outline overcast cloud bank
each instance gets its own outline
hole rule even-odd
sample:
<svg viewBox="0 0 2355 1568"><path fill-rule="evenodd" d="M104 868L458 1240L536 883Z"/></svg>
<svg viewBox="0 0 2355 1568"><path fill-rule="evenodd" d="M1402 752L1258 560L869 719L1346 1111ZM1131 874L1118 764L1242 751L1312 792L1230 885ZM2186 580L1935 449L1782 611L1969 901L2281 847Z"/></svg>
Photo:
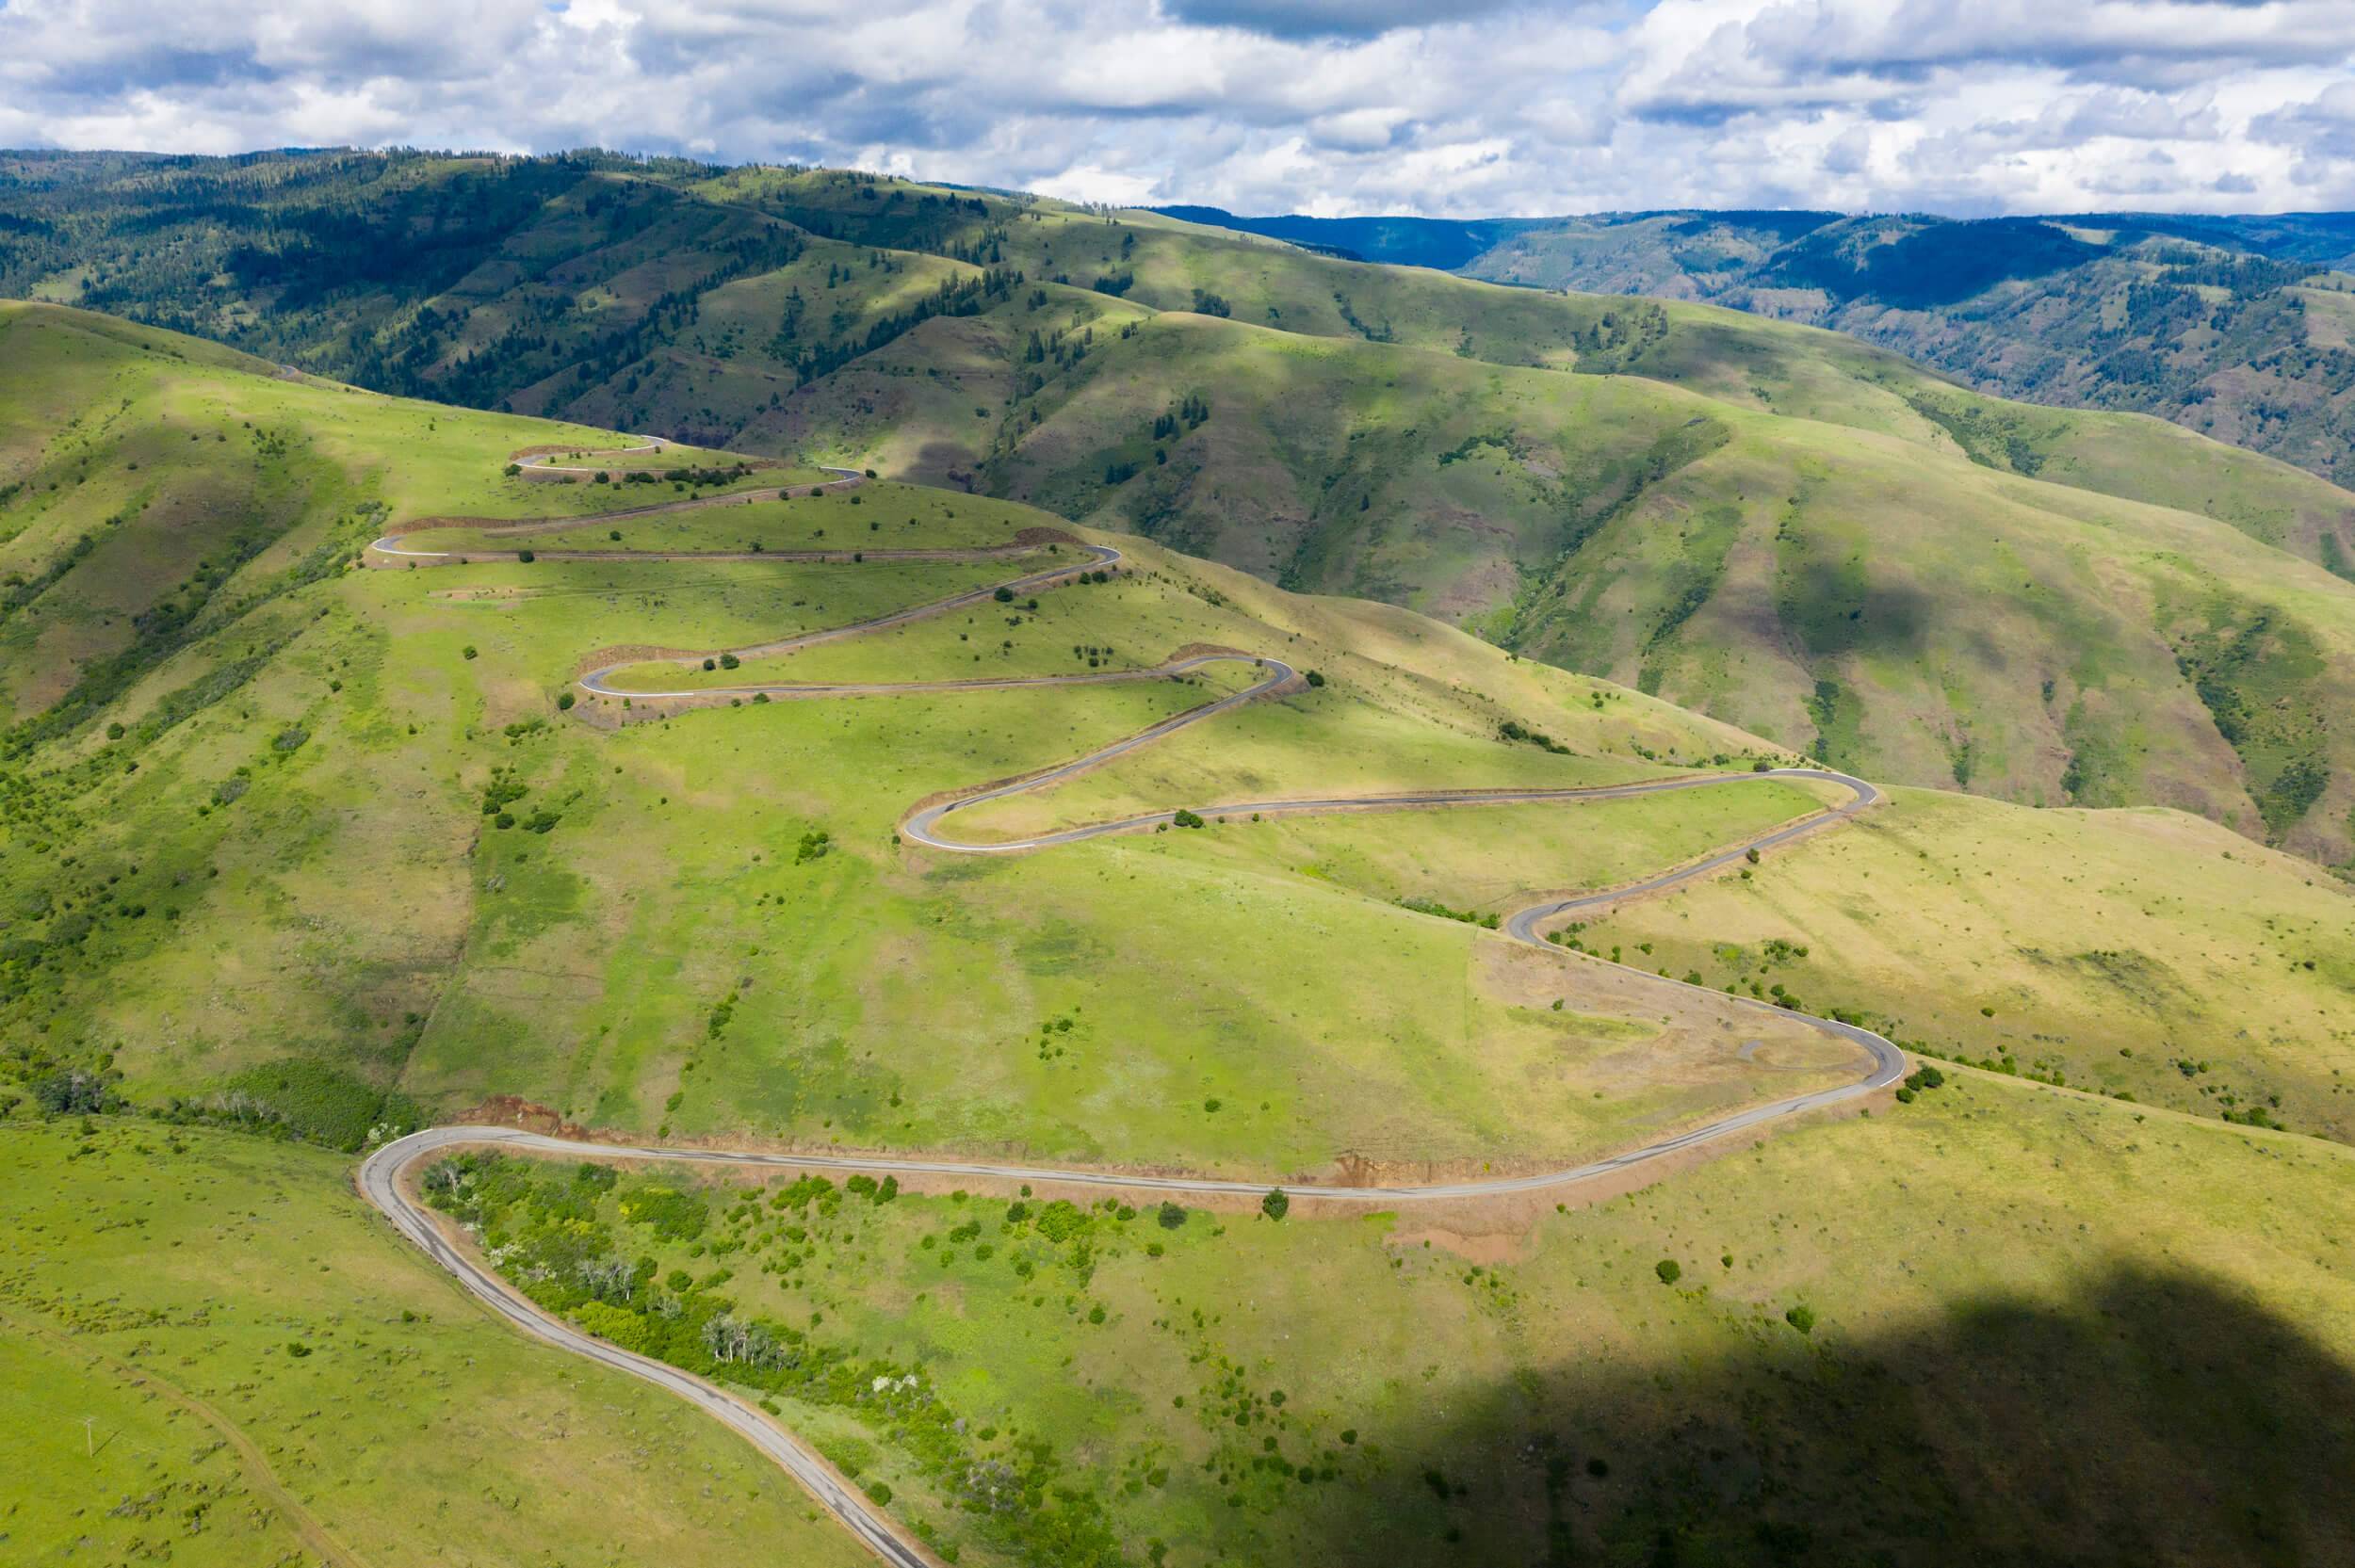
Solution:
<svg viewBox="0 0 2355 1568"><path fill-rule="evenodd" d="M547 151L590 144L737 161L811 161L1124 203L1204 202L1246 212L1527 215L1688 205L1918 209L1961 214L2109 209L2248 211L2355 207L2355 3L2342 0L1657 0L1653 3L1377 0L0 0L0 145L211 153L340 143Z"/></svg>

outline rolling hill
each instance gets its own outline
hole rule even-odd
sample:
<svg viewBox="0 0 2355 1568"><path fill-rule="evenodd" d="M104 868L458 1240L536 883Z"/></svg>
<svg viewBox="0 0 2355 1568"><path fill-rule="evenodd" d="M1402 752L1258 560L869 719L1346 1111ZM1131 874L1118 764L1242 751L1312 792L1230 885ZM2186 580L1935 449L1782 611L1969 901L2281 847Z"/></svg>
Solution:
<svg viewBox="0 0 2355 1568"><path fill-rule="evenodd" d="M2292 467L2132 415L2042 409L1987 398L1854 338L1702 306L1499 288L1412 268L1364 266L1150 214L1113 214L827 171L714 169L593 156L528 160L333 154L201 161L26 156L1 171L0 202L27 215L0 243L0 285L213 332L273 359L397 391L782 456L809 456L1030 504L1223 561L1295 589L1386 599L1450 620L1513 650L1638 687L1843 767L2035 804L2177 804L2331 865L2354 857L2355 767L2329 715L2345 709L2355 497Z"/></svg>
<svg viewBox="0 0 2355 1568"><path fill-rule="evenodd" d="M1275 655L1318 680L972 818L994 833L1034 832L1180 803L1315 792L1614 784L1787 753L1752 732L1508 653L1403 608L1313 596L1008 501L788 467L690 483L686 454L510 460L615 444L582 428L384 398L91 315L27 305L0 314L0 346L25 366L4 435L23 477L5 509L18 601L8 626L8 1007L21 1072L111 1070L140 1102L221 1093L292 1058L444 1110L510 1094L609 1125L892 1141L1320 1170L1336 1161L1545 1160L1620 1140L1623 1118L1681 1114L1652 1101L1507 1113L1503 1083L1564 1045L1529 972L1420 906L1486 912L1669 864L1818 804L1800 788L1432 817L1401 861L1317 822L1113 842L1102 854L930 865L898 841L903 813L938 791L1028 772L1249 684L1233 665L1159 673L1194 650ZM2033 902L1999 921L2006 965L2075 974L2086 1035L2023 1041L2007 1018L1876 997L1865 954L1898 935L1832 939L1826 911L1767 934L1811 946L1853 1007L1944 1053L2039 1061L2189 1110L2264 1105L2295 1126L2337 1129L2335 996L2348 982L2341 891L2244 842L2250 886L2232 902L2276 917L2238 928L2165 890L2120 894L2158 914L2112 973L2085 925L2041 930ZM2219 1020L2309 985L2315 999L2236 1051L2230 1105L2148 1061L2107 1066L2111 1016L2151 984L2211 995ZM1387 984L1223 940L1231 925L1278 929L1310 920L1338 950L1384 952ZM1945 792L1884 811L1959 813L1990 867L2038 838L2039 815ZM2113 889L2142 888L2139 818L2091 812L2082 860ZM1086 1066L1022 1047L1023 1031L1085 1009ZM1113 580L989 595L992 584L1070 572L1116 543ZM951 608L847 639L810 635L928 603ZM1946 907L1955 873L1942 859L1916 867L1926 909ZM1515 837L1545 852L1502 881L1490 862ZM1602 993L1585 1047L1610 1057ZM860 700L869 683L952 683ZM1955 461L1999 494L2017 480ZM1139 883L1108 913L1105 878ZM960 693L957 682L1048 682Z"/></svg>
<svg viewBox="0 0 2355 1568"><path fill-rule="evenodd" d="M993 315L929 317L860 360L878 386L924 336L1009 331L1017 369L1038 312L1100 308L1057 408L1000 452L1006 497L804 466L784 434L817 400L781 398L770 468L544 419L385 396L171 333L55 304L0 305L0 520L11 581L0 773L0 1222L21 1242L0 1278L11 1477L84 1476L80 1493L4 1481L11 1547L240 1563L296 1552L388 1564L468 1555L848 1561L848 1537L703 1413L515 1334L362 1207L348 1158L423 1122L527 1123L588 1140L560 1160L464 1150L413 1172L449 1245L537 1312L724 1388L747 1419L793 1431L909 1551L966 1564L1943 1560L2050 1552L2094 1562L2340 1555L2355 1304L2332 1242L2348 1221L2355 908L2339 880L2176 808L2042 810L1924 788L1529 944L1490 923L1533 902L1624 884L1811 819L1833 798L1764 736L1385 603L1307 592L1021 500L1062 433L1171 412L1170 460L1218 477L1307 439L1277 415L1363 393L1367 426L1403 427L1468 395L1508 409L1612 497L1590 521L1609 559L1757 493L1811 561L1872 484L1964 519L1892 531L1884 558L1949 592L1966 521L2003 531L2031 574L2083 555L2112 591L2171 591L2195 560L2328 628L2337 579L2232 525L1973 461L1863 380L1793 386L1853 415L1805 419L1666 380L1511 365L1237 319L1301 307L1283 270L1153 284L1230 288L1227 318L1025 279ZM1560 1193L1331 1210L1317 1183L1485 1181L1616 1153L1856 1074L1810 1017L1839 1012L1945 1064L1884 1092ZM955 817L983 847L1152 812L1140 830L998 855L929 848L917 808L1147 734L1158 737ZM1666 784L1700 773L1725 786L1540 802L1285 815L1276 799ZM824 1167L854 1153L1082 1169L1105 1186ZM2227 677L2278 704L2331 670L2270 665L2274 622ZM1447 429L1435 473L1496 486L1508 453ZM732 1173L674 1157L714 1148L790 1154L824 1168ZM1136 243L1138 282L1202 256L1177 228ZM1990 642L2034 639L1991 616L2036 595L1990 574L1978 611ZM1832 668L1885 671L1878 599ZM1774 589L1730 528L1724 583ZM1195 410L1124 397L1207 374ZM1119 1186L1214 1175L1241 1195ZM1412 322L1421 281L1367 299Z"/></svg>
<svg viewBox="0 0 2355 1568"><path fill-rule="evenodd" d="M2108 213L1963 222L1921 215L1852 217L1822 212L1669 212L1496 220L1256 218L1194 208L1166 210L1199 222L1276 236L1360 259L1434 267L1521 286L1707 301L1856 334L1997 396L2058 406L2147 412L2347 483L2355 477L2348 454L2355 366L2347 331L2355 313L2355 220L2343 213L2225 217Z"/></svg>

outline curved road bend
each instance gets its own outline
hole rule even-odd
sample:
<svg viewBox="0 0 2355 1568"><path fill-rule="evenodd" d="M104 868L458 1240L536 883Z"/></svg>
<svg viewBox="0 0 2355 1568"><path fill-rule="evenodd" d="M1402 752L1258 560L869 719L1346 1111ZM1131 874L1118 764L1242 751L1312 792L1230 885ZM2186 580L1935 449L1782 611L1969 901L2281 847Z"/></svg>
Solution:
<svg viewBox="0 0 2355 1568"><path fill-rule="evenodd" d="M607 682L620 669L660 663L690 669L723 653L740 657L775 655L913 622L995 599L999 591L1019 594L1096 568L1116 565L1123 558L1118 550L1106 546L1080 543L1079 558L1008 580L964 590L942 599L837 626L737 648L655 658L632 658L589 671L577 679L580 688L601 696L643 698L705 696L763 692L789 694L797 688L791 684L702 688L676 692L638 692L614 689ZM1070 684L1063 677L1041 677L1041 684Z"/></svg>
<svg viewBox="0 0 2355 1568"><path fill-rule="evenodd" d="M466 526L488 537L530 533L551 533L723 506L736 506L787 498L795 491L837 493L856 488L866 481L862 471L820 464L812 466L836 477L816 484L782 485L658 502L593 514L502 520L482 518L430 518L404 525L403 533ZM557 465L550 455L518 460L518 466L528 475L562 477L599 473L666 472L662 470L636 470ZM393 545L394 534L376 541L370 547L384 555L462 563L471 558L465 553L407 550ZM617 449L620 455L661 450L670 444L649 437L650 445ZM686 558L642 552L639 558ZM598 556L626 557L629 552L599 552ZM550 558L562 558L553 552L541 552ZM485 558L499 558L488 553L476 553ZM830 558L816 554L803 558Z"/></svg>
<svg viewBox="0 0 2355 1568"><path fill-rule="evenodd" d="M418 1158L453 1143L508 1142L512 1128L437 1128L413 1135L382 1147L363 1163L356 1181L363 1195L390 1219L396 1228L503 1318L527 1334L675 1394L739 1433L797 1480L834 1517L893 1568L935 1568L937 1560L846 1484L830 1466L749 1400L668 1365L596 1339L548 1315L450 1243L426 1211L412 1204L398 1184L402 1171Z"/></svg>
<svg viewBox="0 0 2355 1568"><path fill-rule="evenodd" d="M1257 1196L1265 1183L1196 1176L1157 1176L988 1161L668 1148L582 1142L501 1126L444 1126L410 1134L369 1156L357 1173L360 1189L405 1235L495 1311L529 1334L674 1392L736 1430L799 1480L835 1516L894 1568L930 1568L935 1560L753 1403L676 1368L594 1339L546 1315L454 1247L399 1185L407 1168L451 1146L494 1145L544 1154L750 1168L920 1174L1197 1195ZM1845 787L1849 800L1636 884L1543 903L1515 913L1502 926L1509 940L1545 946L1540 926L1564 915L1664 891L1713 874L1747 856L1843 822L1881 798L1864 780L1824 769L1783 768L1741 774L1701 775L1591 788L1430 791L1252 801L1203 808L1202 815L1279 815L1606 800L1773 778L1811 780ZM1096 683L1171 675L1220 660L1242 660L1267 671L1265 678L1070 762L911 813L901 832L930 849L957 853L1015 853L1168 823L1176 813L1149 814L1001 843L971 843L945 836L940 824L959 810L1040 788L1245 703L1291 687L1298 673L1280 659L1210 653L1145 671L874 686L757 686L626 695L654 698L759 693L815 696ZM1896 1045L1872 1031L1619 965L1649 981L1788 1018L1864 1048L1873 1065L1857 1081L1756 1107L1641 1147L1577 1166L1515 1176L1421 1186L1312 1186L1292 1188L1301 1195L1332 1202L1389 1205L1548 1191L1588 1182L1791 1115L1860 1097L1897 1079L1907 1064ZM1089 558L867 621L731 652L746 655L779 653L922 619L993 597L999 585L1021 592L1121 558L1117 549L1085 545ZM614 666L589 671L579 684L601 695L622 695L604 683ZM424 554L401 551L386 538L374 546L389 554Z"/></svg>

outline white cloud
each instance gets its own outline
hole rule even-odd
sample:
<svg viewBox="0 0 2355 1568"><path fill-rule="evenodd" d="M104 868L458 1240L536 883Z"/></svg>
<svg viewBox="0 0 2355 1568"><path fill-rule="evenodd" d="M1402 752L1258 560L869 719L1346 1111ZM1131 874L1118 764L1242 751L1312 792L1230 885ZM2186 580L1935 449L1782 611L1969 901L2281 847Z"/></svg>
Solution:
<svg viewBox="0 0 2355 1568"><path fill-rule="evenodd" d="M2134 206L2195 209L2355 205L2355 3L2328 0L0 0L0 143L211 152L337 142L547 150L587 143L716 157L841 163L1107 201L1200 201L1248 211L1538 213L1683 205L1795 204L1989 212Z"/></svg>

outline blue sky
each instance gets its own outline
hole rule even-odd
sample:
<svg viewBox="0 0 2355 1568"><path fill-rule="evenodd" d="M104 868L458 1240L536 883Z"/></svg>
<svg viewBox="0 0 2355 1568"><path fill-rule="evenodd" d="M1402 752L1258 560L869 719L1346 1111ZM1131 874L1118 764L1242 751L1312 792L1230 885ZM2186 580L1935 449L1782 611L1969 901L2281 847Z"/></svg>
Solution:
<svg viewBox="0 0 2355 1568"><path fill-rule="evenodd" d="M739 160L823 162L1127 203L1200 202L1245 212L1533 214L1684 205L1922 209L1964 214L2130 208L2219 211L2355 208L2355 0L0 0L0 144L225 153L292 144L416 145L540 152L587 144Z"/></svg>

